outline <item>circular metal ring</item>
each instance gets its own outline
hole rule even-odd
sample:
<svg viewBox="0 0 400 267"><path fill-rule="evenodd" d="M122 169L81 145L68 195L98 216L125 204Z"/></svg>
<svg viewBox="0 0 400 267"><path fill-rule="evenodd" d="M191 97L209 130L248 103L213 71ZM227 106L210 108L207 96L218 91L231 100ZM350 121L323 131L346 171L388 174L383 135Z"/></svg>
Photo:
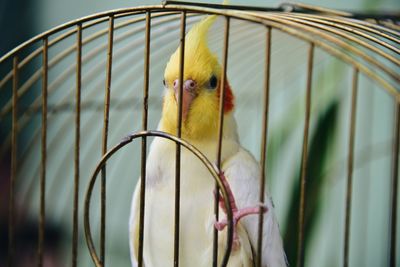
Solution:
<svg viewBox="0 0 400 267"><path fill-rule="evenodd" d="M159 137L171 140L183 146L199 158L212 175L215 181L218 185L221 191L227 212L228 229L227 234L227 243L221 266L226 266L230 256L233 239L233 216L226 188L220 178L219 171L207 158L202 152L192 145L184 140L173 135L160 131L141 131L139 132L133 133L124 138L121 142L109 150L103 156L97 165L90 179L85 198L84 209L84 227L86 240L90 254L96 266L103 266L97 254L92 237L90 226L90 218L89 213L91 197L95 182L99 173L106 163L115 153L135 139L141 137L150 137L148 136Z"/></svg>

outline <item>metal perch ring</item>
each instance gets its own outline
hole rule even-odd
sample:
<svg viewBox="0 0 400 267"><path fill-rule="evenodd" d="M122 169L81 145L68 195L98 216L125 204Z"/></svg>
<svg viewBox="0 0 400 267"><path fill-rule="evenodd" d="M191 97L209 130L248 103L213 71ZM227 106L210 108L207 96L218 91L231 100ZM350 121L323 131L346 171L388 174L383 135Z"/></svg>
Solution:
<svg viewBox="0 0 400 267"><path fill-rule="evenodd" d="M149 137L147 136L159 137L171 140L178 144L183 146L186 148L199 158L212 175L215 181L218 185L222 194L224 203L227 208L227 219L228 223L227 240L226 248L221 266L226 266L228 262L231 251L233 236L233 217L231 209L231 205L228 199L228 195L225 187L219 176L219 172L213 164L194 146L182 139L167 133L159 131L141 131L139 132L133 133L124 138L120 143L116 145L107 152L98 163L95 170L90 179L85 198L84 211L84 225L85 235L90 254L96 266L98 267L103 265L96 252L91 232L89 211L92 192L95 183L99 173L105 165L108 159L110 159L115 153L135 139L141 137Z"/></svg>

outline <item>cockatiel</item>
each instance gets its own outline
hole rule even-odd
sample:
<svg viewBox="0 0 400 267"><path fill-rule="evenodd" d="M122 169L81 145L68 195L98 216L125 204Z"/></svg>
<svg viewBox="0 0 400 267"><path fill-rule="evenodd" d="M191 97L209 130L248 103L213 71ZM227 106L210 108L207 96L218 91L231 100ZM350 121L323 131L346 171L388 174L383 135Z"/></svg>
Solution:
<svg viewBox="0 0 400 267"><path fill-rule="evenodd" d="M287 265L277 222L273 212L272 201L265 195L266 202L262 205L258 204L260 168L253 156L239 144L236 122L233 116L234 104L234 96L227 81L225 89L224 121L221 164L222 168L221 176L232 191L231 203L235 206L234 215L236 221L234 231L234 244L228 266L254 266L257 239L258 217L258 208L264 209L262 266L279 267ZM182 102L182 138L197 147L211 162L215 162L217 149L221 67L215 55L210 52L207 43L207 33L217 16L210 15L197 24L186 34L185 41L184 74ZM219 264L220 264L227 237L224 221L216 222L214 213L213 178L201 161L190 151L182 147L181 158L180 240L179 266L212 266L213 231L215 227L220 230L219 247ZM170 140L155 138L151 145L147 161L143 259L145 267L157 267L168 266L173 263L175 174L175 156L176 144ZM176 135L179 86L179 68L180 48L178 47L166 66L164 77L165 92L161 119L157 128L161 131ZM130 244L132 265L137 266L140 180L135 189L132 201L130 223ZM220 202L222 210L221 217L225 208Z"/></svg>

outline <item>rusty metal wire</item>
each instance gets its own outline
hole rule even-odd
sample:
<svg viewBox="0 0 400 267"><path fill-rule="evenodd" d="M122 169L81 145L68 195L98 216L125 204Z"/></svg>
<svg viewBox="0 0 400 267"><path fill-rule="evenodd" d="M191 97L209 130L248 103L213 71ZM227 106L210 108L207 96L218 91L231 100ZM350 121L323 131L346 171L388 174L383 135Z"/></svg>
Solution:
<svg viewBox="0 0 400 267"><path fill-rule="evenodd" d="M297 265L305 266L304 232L306 200L308 146L310 125L314 51L320 49L351 66L354 70L351 89L352 93L348 149L343 254L343 266L349 266L352 195L352 184L354 169L354 144L356 140L356 132L358 77L363 74L376 84L394 100L395 111L393 142L390 225L390 266L396 265L396 245L397 222L400 109L400 77L398 70L400 63L400 32L395 22L399 20L396 15L360 14L333 10L301 4L284 3L279 8L263 8L247 6L234 6L166 1L161 5L147 6L114 10L96 14L66 23L43 33L27 41L0 58L0 65L12 60L12 67L0 80L0 93L12 79L12 97L0 110L0 122L11 114L12 127L7 139L2 145L0 156L11 146L11 168L9 207L9 226L8 262L11 267L16 256L15 245L15 184L18 166L18 133L24 131L29 118L29 113L18 114L19 99L32 90L36 81L42 79L41 97L30 104L34 111L41 109L42 116L41 133L40 208L38 235L38 265L43 266L43 251L45 242L47 158L47 126L51 113L48 109L48 95L75 72L75 100L75 125L72 254L72 266L78 266L79 190L81 163L81 116L83 106L81 102L82 86L82 65L92 60L101 51L107 50L103 122L101 148L102 157L90 179L84 204L84 228L90 254L96 266L105 266L106 234L106 162L123 147L137 138L141 138L141 172L138 264L143 267L143 236L145 208L147 137L166 138L176 143L175 170L174 266L179 266L180 191L181 145L188 149L201 160L213 176L216 186L215 213L217 220L219 215L218 198L221 191L228 211L228 238L221 266L226 266L231 252L233 229L232 216L226 190L219 177L224 119L223 113L225 88L227 78L229 42L231 22L238 20L265 27L266 32L263 113L261 129L261 172L259 200L264 203L266 172L270 83L272 32L274 30L288 34L307 43L309 47L306 74L306 92L303 137L301 160ZM200 14L215 14L224 17L221 88L216 159L216 167L195 147L181 139L182 115L182 101L185 37L187 19ZM149 129L148 119L150 72L151 39L152 27L180 20L180 59L178 112L176 136ZM108 149L113 60L130 49L113 52L114 45L138 33L145 34L142 124L141 131L130 135L113 148ZM92 193L97 177L101 171L100 245L98 254L93 241L89 214ZM76 51L76 60L50 84L48 78L49 71ZM41 54L42 66L20 85L19 72ZM50 59L47 51L76 33L76 42ZM261 211L259 215L256 266L261 266L263 218ZM96 48L84 55L82 48L107 34L107 44ZM213 236L213 267L218 265L218 233L215 229ZM114 31L145 21L145 25L114 38ZM84 38L82 32L107 22L108 26ZM23 58L19 58L20 53L40 42L41 46ZM66 103L70 96L66 95L59 101ZM126 18L121 23L116 20Z"/></svg>

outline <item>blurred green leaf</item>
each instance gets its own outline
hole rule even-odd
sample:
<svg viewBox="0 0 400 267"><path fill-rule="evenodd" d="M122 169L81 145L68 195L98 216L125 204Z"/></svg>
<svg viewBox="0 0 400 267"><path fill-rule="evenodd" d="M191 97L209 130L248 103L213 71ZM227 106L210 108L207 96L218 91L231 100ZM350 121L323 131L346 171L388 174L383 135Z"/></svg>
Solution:
<svg viewBox="0 0 400 267"><path fill-rule="evenodd" d="M325 164L329 159L329 153L335 141L336 136L335 132L337 124L339 105L339 101L333 101L325 111L318 115L314 133L309 141L309 153L307 159L307 171L305 197L305 221L304 236L305 248L306 250L311 237L314 227L319 218L319 212L321 208L321 189L324 177L323 173ZM301 171L300 166L296 172L296 183L294 187L291 196L290 206L285 220L286 224L284 236L284 244L289 263L293 265L296 261L297 250L299 205L300 195L300 189L299 184Z"/></svg>

